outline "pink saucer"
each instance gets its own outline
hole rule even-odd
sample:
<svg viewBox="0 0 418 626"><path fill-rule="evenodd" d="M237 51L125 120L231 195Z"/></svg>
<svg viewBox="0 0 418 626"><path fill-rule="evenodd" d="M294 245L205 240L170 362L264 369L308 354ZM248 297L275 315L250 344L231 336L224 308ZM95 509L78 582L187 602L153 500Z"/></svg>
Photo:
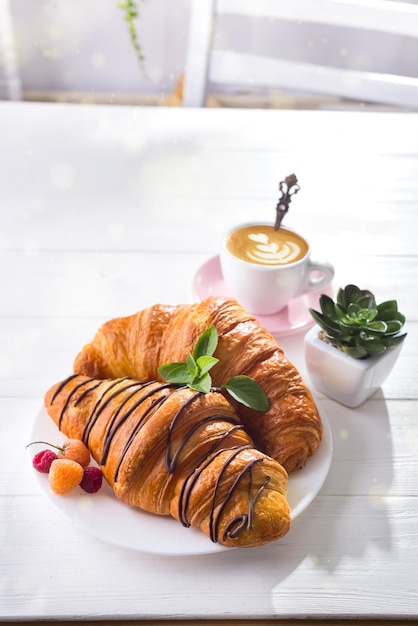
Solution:
<svg viewBox="0 0 418 626"><path fill-rule="evenodd" d="M319 306L319 298L322 293L332 296L332 287L330 286L322 290L308 293L293 299L286 308L279 313L267 316L255 315L259 322L272 334L276 336L288 336L306 330L314 325L314 321L308 310L311 307L317 309ZM224 281L221 270L219 256L217 255L210 259L201 266L194 276L192 283L192 289L194 298L199 301L211 296L219 296L217 295L229 296L228 289Z"/></svg>

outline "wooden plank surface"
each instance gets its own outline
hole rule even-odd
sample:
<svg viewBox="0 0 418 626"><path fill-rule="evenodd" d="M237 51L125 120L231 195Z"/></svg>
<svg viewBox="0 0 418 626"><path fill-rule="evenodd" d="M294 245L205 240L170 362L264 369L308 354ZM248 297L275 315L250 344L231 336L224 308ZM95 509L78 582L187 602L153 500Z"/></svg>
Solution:
<svg viewBox="0 0 418 626"><path fill-rule="evenodd" d="M292 624L305 623L389 625L418 618L417 452L418 366L417 216L418 196L418 116L411 115L253 111L174 111L128 108L0 105L0 552L0 620L107 623L128 625L174 622L178 624ZM279 177L292 171L297 173L303 186L287 220L310 239L314 256L331 260L336 267L335 287L351 282L373 287L379 299L395 296L408 319L408 337L393 373L376 395L357 410L347 409L319 395L318 400L331 425L334 449L331 470L320 493L280 543L253 550L170 558L122 549L84 532L49 505L35 483L25 448L45 390L69 372L75 355L102 322L114 316L126 315L157 302L192 302L191 279L202 264L218 251L222 230L239 221L272 218ZM302 351L303 334L279 339L291 361L306 375Z"/></svg>

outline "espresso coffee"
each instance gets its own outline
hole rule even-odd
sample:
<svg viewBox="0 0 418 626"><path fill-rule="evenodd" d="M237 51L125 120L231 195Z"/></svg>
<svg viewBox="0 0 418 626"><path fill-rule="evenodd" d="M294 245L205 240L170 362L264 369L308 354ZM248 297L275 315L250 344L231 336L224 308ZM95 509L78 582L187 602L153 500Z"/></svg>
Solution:
<svg viewBox="0 0 418 626"><path fill-rule="evenodd" d="M250 225L241 227L229 233L225 241L226 247L231 254L240 259L257 265L268 266L280 266L292 264L302 259L307 255L309 248L307 242L301 237L294 232L281 227L279 230L275 231L273 226L267 225Z"/></svg>

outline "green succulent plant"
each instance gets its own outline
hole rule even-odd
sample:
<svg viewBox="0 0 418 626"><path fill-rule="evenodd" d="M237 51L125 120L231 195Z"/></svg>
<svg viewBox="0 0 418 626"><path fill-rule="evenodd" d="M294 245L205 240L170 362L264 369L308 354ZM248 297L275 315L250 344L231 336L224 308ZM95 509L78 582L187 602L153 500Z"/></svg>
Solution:
<svg viewBox="0 0 418 626"><path fill-rule="evenodd" d="M316 323L323 329L322 336L324 340L345 352L353 358L362 359L381 354L401 343L407 334L399 334L405 322L405 316L399 312L396 300L389 300L377 305L373 293L351 284L339 289L335 302L328 296L324 294L320 296L319 303L322 312L310 308L309 310Z"/></svg>

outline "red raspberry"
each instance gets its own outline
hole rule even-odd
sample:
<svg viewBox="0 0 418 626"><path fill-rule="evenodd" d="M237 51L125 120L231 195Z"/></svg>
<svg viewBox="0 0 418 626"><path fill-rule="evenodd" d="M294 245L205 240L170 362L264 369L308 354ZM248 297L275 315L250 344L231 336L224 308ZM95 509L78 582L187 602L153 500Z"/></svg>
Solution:
<svg viewBox="0 0 418 626"><path fill-rule="evenodd" d="M58 458L56 453L52 451L47 449L39 452L33 458L32 463L34 468L39 472L44 473L48 473L50 469L52 462Z"/></svg>
<svg viewBox="0 0 418 626"><path fill-rule="evenodd" d="M102 484L102 473L100 469L94 466L89 466L84 469L84 474L82 479L80 483L81 488L88 493L95 493L101 488Z"/></svg>
<svg viewBox="0 0 418 626"><path fill-rule="evenodd" d="M81 440L73 438L66 440L62 446L55 445L44 441L36 441L29 444L26 447L36 444L43 444L48 445L58 450L57 457L75 461L84 467L88 466L91 459L89 450Z"/></svg>

